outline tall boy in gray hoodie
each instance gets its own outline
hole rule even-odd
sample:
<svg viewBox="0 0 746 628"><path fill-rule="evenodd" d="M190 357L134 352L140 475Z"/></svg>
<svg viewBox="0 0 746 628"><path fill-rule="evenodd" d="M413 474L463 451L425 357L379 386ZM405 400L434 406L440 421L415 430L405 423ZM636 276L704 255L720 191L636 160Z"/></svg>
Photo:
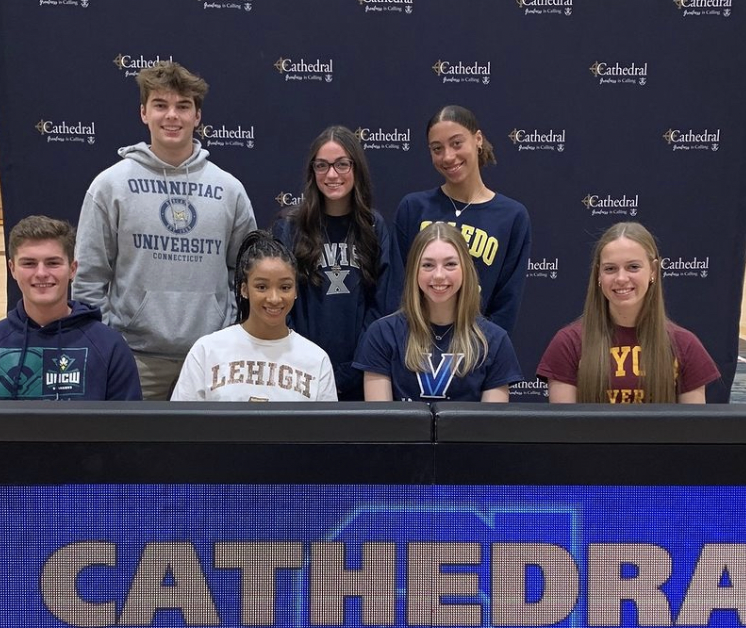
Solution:
<svg viewBox="0 0 746 628"><path fill-rule="evenodd" d="M120 161L96 176L86 194L79 219L76 253L79 267L72 286L73 298L102 308L104 322L121 332L135 355L145 399L167 399L187 352L198 338L231 324L235 316L232 280L236 254L245 235L257 227L252 206L241 182L209 161L209 154L192 135L201 121L202 104L208 88L207 83L175 62L165 61L140 71L137 79L141 94L140 117L150 130L150 145L144 142L119 149Z"/></svg>

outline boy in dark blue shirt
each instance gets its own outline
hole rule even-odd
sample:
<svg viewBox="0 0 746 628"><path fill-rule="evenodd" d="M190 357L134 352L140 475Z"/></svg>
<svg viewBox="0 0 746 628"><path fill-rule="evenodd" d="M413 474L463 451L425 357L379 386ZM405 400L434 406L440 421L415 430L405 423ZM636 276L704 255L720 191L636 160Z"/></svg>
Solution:
<svg viewBox="0 0 746 628"><path fill-rule="evenodd" d="M23 219L11 230L9 238L9 272L18 284L23 297L5 320L0 321L0 398L72 400L141 400L142 396L137 369L131 352L121 335L102 323L100 309L68 299L68 289L78 267L74 259L75 231L69 223L44 216L30 216Z"/></svg>

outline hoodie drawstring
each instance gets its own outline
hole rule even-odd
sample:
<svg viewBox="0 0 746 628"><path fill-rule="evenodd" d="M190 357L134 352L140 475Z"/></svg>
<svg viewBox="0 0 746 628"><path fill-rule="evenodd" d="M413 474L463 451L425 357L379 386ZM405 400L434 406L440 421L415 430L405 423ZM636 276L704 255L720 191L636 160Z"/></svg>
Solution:
<svg viewBox="0 0 746 628"><path fill-rule="evenodd" d="M13 379L12 394L12 399L17 399L19 390L20 379L22 372L28 347L29 337L28 329L29 325L29 320L27 317L24 322L24 339L19 361L16 372Z"/></svg>

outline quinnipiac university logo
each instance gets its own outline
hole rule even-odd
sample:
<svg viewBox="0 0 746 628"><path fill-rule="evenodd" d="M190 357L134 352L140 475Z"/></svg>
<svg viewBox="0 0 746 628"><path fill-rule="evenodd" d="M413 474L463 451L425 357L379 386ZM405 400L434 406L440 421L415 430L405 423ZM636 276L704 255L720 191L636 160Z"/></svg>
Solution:
<svg viewBox="0 0 746 628"><path fill-rule="evenodd" d="M547 151L564 152L566 143L566 131L563 129L559 131L552 129L545 131L540 131L536 129L530 130L515 128L507 135L518 151Z"/></svg>
<svg viewBox="0 0 746 628"><path fill-rule="evenodd" d="M687 17L715 16L726 17L730 17L732 13L732 0L672 0L675 6L682 12L682 16Z"/></svg>
<svg viewBox="0 0 746 628"><path fill-rule="evenodd" d="M381 150L383 149L409 151L411 146L411 129L399 130L397 126L393 129L384 129L380 127L377 129L372 129L368 127L359 127L355 130L355 134L365 150Z"/></svg>
<svg viewBox="0 0 746 628"><path fill-rule="evenodd" d="M413 10L414 0L357 0L359 6L364 7L365 13L385 13L412 14Z"/></svg>
<svg viewBox="0 0 746 628"><path fill-rule="evenodd" d="M96 140L95 122L92 121L88 123L79 121L71 123L64 121L58 122L42 119L34 126L40 135L46 138L46 142L69 142L89 145L93 145Z"/></svg>
<svg viewBox="0 0 746 628"><path fill-rule="evenodd" d="M222 0L218 1L198 0L204 10L239 10L245 12L250 12L253 8L253 2L251 1L235 2Z"/></svg>
<svg viewBox="0 0 746 628"><path fill-rule="evenodd" d="M194 207L187 198L173 197L162 203L160 210L160 217L162 222L169 232L180 235L187 234L193 230L197 222L197 213Z"/></svg>
<svg viewBox="0 0 746 628"><path fill-rule="evenodd" d="M517 6L524 10L524 15L559 15L568 17L572 15L573 7L573 0L516 0Z"/></svg>
<svg viewBox="0 0 746 628"><path fill-rule="evenodd" d="M491 62L469 61L465 62L461 61L451 61L438 59L431 68L436 75L441 78L443 83L455 83L464 84L468 83L486 85L490 84L491 78Z"/></svg>
<svg viewBox="0 0 746 628"><path fill-rule="evenodd" d="M639 209L639 195L630 195L624 194L618 198L609 194L593 194L589 193L581 201L584 206L589 210L591 216L623 215L633 217L637 216Z"/></svg>
<svg viewBox="0 0 746 628"><path fill-rule="evenodd" d="M158 54L153 58L147 58L141 54L137 55L124 54L120 53L112 61L118 69L124 72L125 77L136 77L141 69L152 67L160 61L169 61L173 62L173 55L161 58Z"/></svg>
<svg viewBox="0 0 746 628"><path fill-rule="evenodd" d="M203 144L207 147L234 147L247 148L251 149L255 147L255 133L253 124L245 129L241 124L233 127L229 127L224 124L218 125L206 124L202 124L194 130Z"/></svg>
<svg viewBox="0 0 746 628"><path fill-rule="evenodd" d="M661 262L661 269L664 277L684 278L684 277L705 279L709 277L709 256L701 257L695 255L692 257L662 257Z"/></svg>
<svg viewBox="0 0 746 628"><path fill-rule="evenodd" d="M685 130L669 128L662 136L663 138L673 151L699 151L706 150L714 152L718 151L720 146L720 128L713 131L706 129L702 131L696 131L692 129Z"/></svg>
<svg viewBox="0 0 746 628"><path fill-rule="evenodd" d="M303 58L296 60L288 58L280 57L273 66L279 74L284 76L284 81L314 81L330 83L333 81L333 59L323 60L319 58L309 61Z"/></svg>
<svg viewBox="0 0 746 628"><path fill-rule="evenodd" d="M589 68L592 75L597 78L600 84L634 85L643 86L647 84L648 76L648 63L646 62L640 65L634 63L623 65L618 62L610 63L602 61L595 61Z"/></svg>

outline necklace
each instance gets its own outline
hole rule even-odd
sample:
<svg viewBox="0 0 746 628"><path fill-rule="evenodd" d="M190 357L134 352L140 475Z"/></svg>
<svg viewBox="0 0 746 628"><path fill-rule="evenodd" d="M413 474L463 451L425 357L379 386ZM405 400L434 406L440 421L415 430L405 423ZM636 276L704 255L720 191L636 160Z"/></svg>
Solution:
<svg viewBox="0 0 746 628"><path fill-rule="evenodd" d="M435 330L431 328L431 330L436 341L442 341L445 336L451 331L454 325L453 322L446 330L439 335L435 332Z"/></svg>
<svg viewBox="0 0 746 628"><path fill-rule="evenodd" d="M458 209L454 201L450 196L446 195L447 197L450 201L453 207L456 217L460 217L461 213L465 211L473 202L473 201L468 202L467 204L460 209Z"/></svg>

